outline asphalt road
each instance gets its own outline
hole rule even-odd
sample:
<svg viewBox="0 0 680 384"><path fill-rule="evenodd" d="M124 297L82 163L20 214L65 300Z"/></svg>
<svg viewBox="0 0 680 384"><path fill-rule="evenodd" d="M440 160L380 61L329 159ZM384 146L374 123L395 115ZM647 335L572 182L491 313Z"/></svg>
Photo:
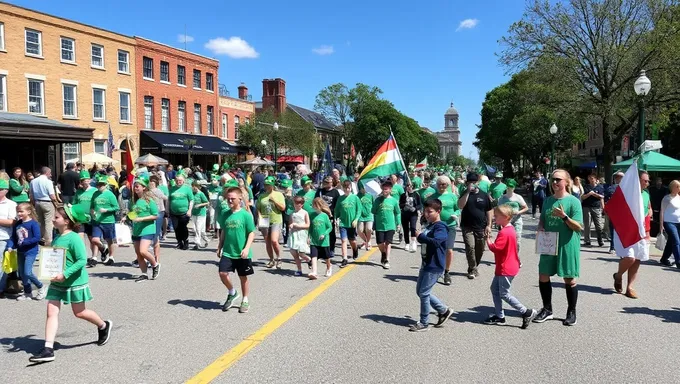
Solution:
<svg viewBox="0 0 680 384"><path fill-rule="evenodd" d="M76 383L181 383L193 378L206 377L204 369L233 348L255 339L252 349L227 358L231 366L214 379L218 383L369 382L374 383L443 381L473 383L504 382L677 383L672 363L680 351L679 338L680 306L674 293L680 290L680 270L660 267L654 260L642 266L637 286L638 301L613 293L611 275L616 269L616 257L608 254L605 248L583 249L577 326L564 327L559 320L532 325L526 330L519 329L521 319L511 310L506 310L509 326L489 326L481 323L493 308L489 288L494 269L492 255L487 251L479 279L469 280L464 276L466 265L461 241L457 245L452 286L437 285L434 292L456 312L445 327L421 333L408 333L408 326L418 318L419 304L414 290L420 256L397 249L393 254L390 271L378 267L379 253L339 276L331 286L323 276L317 282L293 276L292 260L281 270L264 269L264 245L259 239L254 249L258 265L251 284L250 313L240 315L235 309L225 313L219 309L227 294L217 275L216 241L206 251L176 251L168 241L162 251L162 271L157 281L137 283L130 279L138 272L127 264L134 258L132 248L119 248L116 266L99 266L89 271L94 299L88 306L115 324L110 342L104 347L95 346L96 329L73 316L68 306L62 307L55 362L30 367L28 357L43 346L45 302L0 301L0 371L7 382L26 383L53 381ZM526 221L522 257L524 266L513 284L513 292L526 306L539 308L537 256L533 254L532 231L536 221ZM555 280L553 298L556 317L562 318L566 312L566 298L560 282ZM279 321L286 310L288 321Z"/></svg>

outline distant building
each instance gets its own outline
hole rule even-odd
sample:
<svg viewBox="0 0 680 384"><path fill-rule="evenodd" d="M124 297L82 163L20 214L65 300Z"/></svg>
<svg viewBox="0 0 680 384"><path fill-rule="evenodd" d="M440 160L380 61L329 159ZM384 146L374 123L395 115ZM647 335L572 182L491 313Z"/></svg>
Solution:
<svg viewBox="0 0 680 384"><path fill-rule="evenodd" d="M450 108L446 110L444 117L445 119L445 127L443 131L435 132L435 134L438 140L440 148L440 155L442 159L445 159L450 152L458 156L461 155L461 150L462 142L460 141L459 118L459 114L452 102Z"/></svg>
<svg viewBox="0 0 680 384"><path fill-rule="evenodd" d="M231 97L225 87L221 86L219 98L220 114L220 132L221 138L231 145L237 145L239 134L239 126L242 124L249 124L251 118L255 113L255 102L252 101L252 97L248 93L248 89L245 84L241 83L238 88L238 98ZM243 150L241 147L239 151Z"/></svg>

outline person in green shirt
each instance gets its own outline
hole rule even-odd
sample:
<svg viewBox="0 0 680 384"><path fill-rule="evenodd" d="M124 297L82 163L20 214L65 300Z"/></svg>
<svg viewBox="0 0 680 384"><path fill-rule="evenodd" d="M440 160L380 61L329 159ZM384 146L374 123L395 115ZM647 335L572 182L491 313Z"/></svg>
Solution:
<svg viewBox="0 0 680 384"><path fill-rule="evenodd" d="M312 180L307 176L303 176L301 180L302 189L297 192L297 196L300 196L304 198L305 202L303 207L311 216L315 211L312 205L316 192L312 187Z"/></svg>
<svg viewBox="0 0 680 384"><path fill-rule="evenodd" d="M564 279L567 302L567 315L562 324L569 326L576 324L576 307L578 295L576 280L579 276L580 268L580 233L583 228L583 212L580 200L571 194L571 178L568 172L559 168L552 173L550 183L554 193L545 199L542 209L537 231L557 233L557 255L541 254L539 264L539 289L543 303L543 307L533 322L541 323L553 318L552 309L552 289L550 277L556 274Z"/></svg>
<svg viewBox="0 0 680 384"><path fill-rule="evenodd" d="M98 334L97 345L104 346L109 341L113 323L109 320L104 321L96 312L86 308L86 302L92 300L92 296L88 281L88 275L86 269L87 251L84 243L77 233L79 225L90 221L88 211L77 205L67 205L56 209L54 221L54 226L58 233L51 244L53 248L63 250L65 262L63 272L52 278L46 297L47 302L47 315L45 331L45 341L43 349L28 359L33 363L42 363L54 361L54 344L58 329L58 318L62 304L70 305L75 316L89 322L97 327Z"/></svg>
<svg viewBox="0 0 680 384"><path fill-rule="evenodd" d="M81 180L73 200L72 205L80 206L81 209L85 212L90 212L92 204L92 198L97 189L97 188L91 186L90 181L91 183L90 175L88 170L82 169L79 174ZM87 259L87 267L94 267L97 263L95 256L95 251L96 247L92 240L92 233L93 228L90 222L79 225L79 233L82 240L85 241L85 237L87 236L90 246L92 257Z"/></svg>
<svg viewBox="0 0 680 384"><path fill-rule="evenodd" d="M371 248L371 238L373 231L373 224L374 216L372 212L374 197L372 194L366 192L365 186L363 181L359 181L357 185L359 190L358 196L361 202L362 207L362 211L358 221L358 225L357 227L359 236L364 240L364 244L358 248L366 247L365 248L368 252Z"/></svg>
<svg viewBox="0 0 680 384"><path fill-rule="evenodd" d="M189 242L188 240L189 234L187 226L191 218L191 213L193 208L194 194L191 186L188 185L183 174L178 174L175 179L175 185L170 188L169 199L169 211L175 233L178 249L187 250L189 247Z"/></svg>
<svg viewBox="0 0 680 384"><path fill-rule="evenodd" d="M390 269L389 260L392 240L401 220L401 212L398 200L392 196L393 183L389 181L382 182L382 194L375 199L372 210L374 216L376 233L376 241L381 253L381 263L384 269Z"/></svg>
<svg viewBox="0 0 680 384"><path fill-rule="evenodd" d="M427 176L426 175L422 186L418 191L419 194L421 198L421 202L423 203L429 199L431 195L435 193L436 189L431 186L431 179Z"/></svg>
<svg viewBox="0 0 680 384"><path fill-rule="evenodd" d="M115 263L114 256L114 240L116 239L115 224L116 220L115 216L119 209L118 201L113 193L108 186L108 176L104 175L98 175L96 184L98 189L93 193L91 201L92 233L92 242L100 251L102 264L111 265ZM102 239L106 240L107 245L103 244Z"/></svg>
<svg viewBox="0 0 680 384"><path fill-rule="evenodd" d="M332 255L329 248L330 243L329 236L333 227L330 221L331 211L327 203L320 197L314 199L312 204L316 212L310 216L309 238L310 244L310 255L312 259L312 271L309 276L310 279L315 280L317 275L317 259L321 259L325 260L327 269L325 275L326 277L330 277L332 273L331 259Z"/></svg>
<svg viewBox="0 0 680 384"><path fill-rule="evenodd" d="M508 187L502 181L502 175L499 171L494 179L493 183L490 186L489 193L495 206L498 205L498 201L505 193Z"/></svg>
<svg viewBox="0 0 680 384"><path fill-rule="evenodd" d="M30 185L26 179L24 174L21 168L17 167L13 168L12 177L9 181L9 186L8 197L13 201L18 204L24 202L29 202L30 200L28 193L29 193Z"/></svg>
<svg viewBox="0 0 680 384"><path fill-rule="evenodd" d="M445 270L443 275L444 285L451 285L451 277L449 271L453 262L454 250L456 235L456 229L460 217L461 211L458 205L458 196L450 191L451 181L448 176L439 176L436 181L437 191L429 197L432 199L439 199L441 203L442 207L440 215L441 219L447 226L446 259Z"/></svg>
<svg viewBox="0 0 680 384"><path fill-rule="evenodd" d="M216 234L217 229L216 226L217 219L217 215L216 211L219 205L219 198L223 192L223 187L220 183L220 177L214 173L211 177L211 182L207 189L208 190L209 208L208 213L210 218L210 222L207 230L212 231Z"/></svg>
<svg viewBox="0 0 680 384"><path fill-rule="evenodd" d="M270 176L264 180L265 191L260 194L257 203L257 210L259 217L258 226L265 240L266 248L270 261L267 265L267 269L275 266L279 270L281 267L279 237L282 229L283 219L282 212L286 210L285 202L285 198L282 193L275 190L276 177Z"/></svg>
<svg viewBox="0 0 680 384"><path fill-rule="evenodd" d="M209 242L206 231L207 221L207 208L210 203L205 194L201 191L201 187L198 182L194 182L192 186L193 198L193 206L191 214L191 219L194 229L194 250L199 250L199 248L206 248Z"/></svg>
<svg viewBox="0 0 680 384"><path fill-rule="evenodd" d="M230 273L236 272L238 274L243 295L239 313L246 313L249 309L249 286L248 277L254 273L252 262L252 251L251 247L255 237L255 226L252 214L242 206L243 192L239 187L230 187L225 191L228 209L224 210L218 218L220 227L222 228L217 249L217 256L220 260L219 267L219 278L228 290L228 296L222 307L223 312L229 310L239 295L230 278Z"/></svg>
<svg viewBox="0 0 680 384"><path fill-rule="evenodd" d="M138 177L133 184L134 202L130 209L128 216L133 223L132 237L138 264L142 274L136 278L136 282L144 281L149 279L147 273L147 260L152 268L152 275L151 279L155 280L158 276L160 268L160 264L154 256L149 250L155 240L156 234L156 220L158 216L158 207L154 199L153 193L149 190L148 186L149 182L146 178Z"/></svg>
<svg viewBox="0 0 680 384"><path fill-rule="evenodd" d="M340 196L336 205L334 214L334 218L339 221L339 229L341 240L341 251L343 260L341 264L340 268L344 268L348 264L347 251L347 243L349 243L353 253L353 260L358 259L358 249L356 241L357 225L362 212L362 203L358 196L352 193L352 181L346 180L342 183L344 195Z"/></svg>
<svg viewBox="0 0 680 384"><path fill-rule="evenodd" d="M422 171L418 171L413 173L413 177L411 178L411 182L415 190L416 189L417 190L421 188L423 183L422 175Z"/></svg>
<svg viewBox="0 0 680 384"><path fill-rule="evenodd" d="M293 184L292 180L288 179L280 180L281 191L284 196L285 200L285 209L282 213L283 222L282 224L282 228L283 244L288 244L288 240L290 229L289 227L290 223L290 217L294 211L293 194L292 186Z"/></svg>
<svg viewBox="0 0 680 384"><path fill-rule="evenodd" d="M520 255L523 226L522 214L528 212L528 207L525 201L521 195L514 193L517 183L514 179L506 179L507 188L507 192L498 199L498 205L508 205L512 208L513 216L510 222L515 229L518 255ZM520 260L520 266L522 265Z"/></svg>

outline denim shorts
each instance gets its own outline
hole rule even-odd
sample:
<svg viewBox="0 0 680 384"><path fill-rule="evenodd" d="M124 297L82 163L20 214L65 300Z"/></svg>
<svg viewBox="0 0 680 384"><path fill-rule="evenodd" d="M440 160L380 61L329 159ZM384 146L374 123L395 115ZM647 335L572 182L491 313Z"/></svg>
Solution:
<svg viewBox="0 0 680 384"><path fill-rule="evenodd" d="M145 240L154 241L156 237L156 235L144 235L140 236L132 236L133 243L134 242L138 242L142 240Z"/></svg>
<svg viewBox="0 0 680 384"><path fill-rule="evenodd" d="M83 233L90 237L92 237L93 230L93 226L90 224L83 224L79 226L79 233Z"/></svg>
<svg viewBox="0 0 680 384"><path fill-rule="evenodd" d="M448 227L447 230L448 236L447 234L446 249L449 250L453 250L455 245L456 233L456 227Z"/></svg>
<svg viewBox="0 0 680 384"><path fill-rule="evenodd" d="M160 238L162 234L162 228L164 220L164 213L162 212L160 212L157 217L156 222L156 236L158 236Z"/></svg>
<svg viewBox="0 0 680 384"><path fill-rule="evenodd" d="M115 223L102 223L98 224L92 224L92 238L102 238L106 240L112 240L116 239Z"/></svg>
<svg viewBox="0 0 680 384"><path fill-rule="evenodd" d="M348 228L340 227L339 230L341 240L345 240L347 239L351 241L355 240L357 232L355 228Z"/></svg>

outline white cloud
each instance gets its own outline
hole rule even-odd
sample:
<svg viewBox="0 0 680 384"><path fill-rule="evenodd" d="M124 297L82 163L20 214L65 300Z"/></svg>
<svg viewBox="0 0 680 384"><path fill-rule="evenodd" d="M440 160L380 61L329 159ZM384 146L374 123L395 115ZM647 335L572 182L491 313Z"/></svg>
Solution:
<svg viewBox="0 0 680 384"><path fill-rule="evenodd" d="M323 45L322 46L315 48L312 49L312 52L318 55L330 55L334 53L334 50L333 46Z"/></svg>
<svg viewBox="0 0 680 384"><path fill-rule="evenodd" d="M461 21L456 31L458 31L462 29L470 29L474 28L478 25L479 21L478 19L466 19L462 21Z"/></svg>
<svg viewBox="0 0 680 384"><path fill-rule="evenodd" d="M220 37L210 40L205 44L205 48L217 55L225 55L235 59L250 58L255 58L259 57L259 53L244 40L239 37L233 36L227 39Z"/></svg>
<svg viewBox="0 0 680 384"><path fill-rule="evenodd" d="M189 43L194 41L194 37L187 35L183 34L179 34L178 37L178 42L181 43Z"/></svg>

